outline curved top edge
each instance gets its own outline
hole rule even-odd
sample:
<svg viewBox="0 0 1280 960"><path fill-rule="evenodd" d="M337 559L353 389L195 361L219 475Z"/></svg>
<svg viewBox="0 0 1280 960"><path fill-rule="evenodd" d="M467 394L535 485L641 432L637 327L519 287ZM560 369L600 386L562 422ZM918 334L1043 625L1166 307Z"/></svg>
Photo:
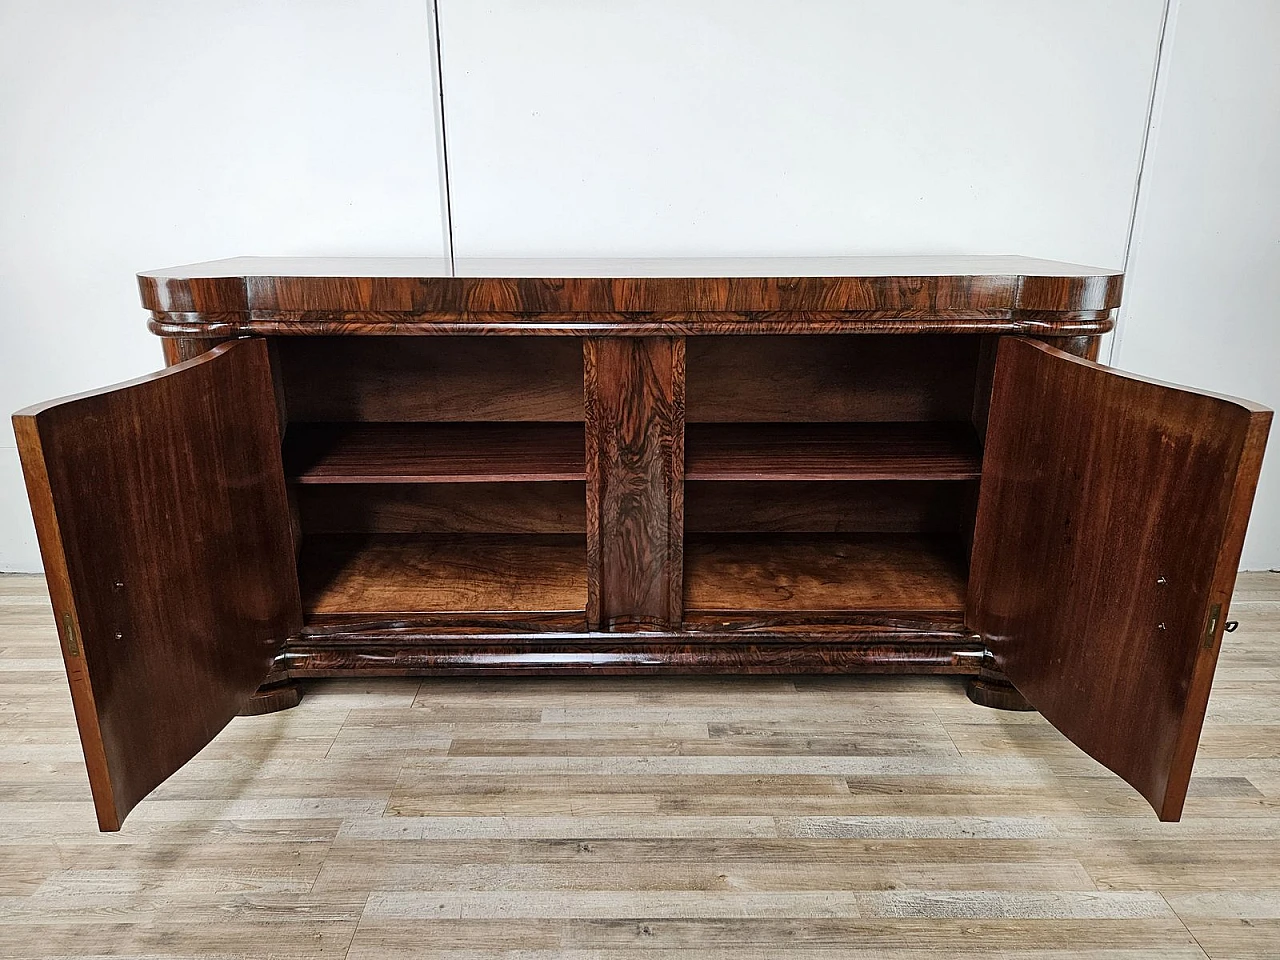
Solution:
<svg viewBox="0 0 1280 960"><path fill-rule="evenodd" d="M77 403L147 385L209 362L247 341L236 341L220 344L197 356L153 372L105 386L43 401L25 407L12 414L12 420L37 418L48 411L66 404Z"/></svg>
<svg viewBox="0 0 1280 960"><path fill-rule="evenodd" d="M630 260L462 260L450 276L443 261L430 259L333 259L241 258L147 272L138 276L143 305L151 311L196 313L270 311L444 313L527 312L531 313L776 311L971 310L1104 311L1118 307L1124 276L1116 271L1020 257L857 257Z"/></svg>
<svg viewBox="0 0 1280 960"><path fill-rule="evenodd" d="M1092 278L1121 276L1120 270L1018 256L953 255L943 256L613 258L458 258L451 273L448 259L424 257L330 257L308 258L276 257L239 257L144 271L138 277L170 280L267 277L314 278L457 279L669 279L939 277L1007 277Z"/></svg>
<svg viewBox="0 0 1280 960"><path fill-rule="evenodd" d="M1097 371L1108 376L1172 390L1234 405L1250 415L1256 414L1273 415L1272 409L1254 401L1235 396L1170 382L1098 363L1063 351L1051 345L1032 339L1026 339L1027 346L1063 360L1068 363Z"/></svg>

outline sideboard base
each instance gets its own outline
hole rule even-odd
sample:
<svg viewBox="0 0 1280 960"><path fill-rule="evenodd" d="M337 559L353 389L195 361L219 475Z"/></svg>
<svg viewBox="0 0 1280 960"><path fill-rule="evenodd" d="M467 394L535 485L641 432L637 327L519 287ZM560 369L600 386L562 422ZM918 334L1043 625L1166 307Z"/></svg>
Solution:
<svg viewBox="0 0 1280 960"><path fill-rule="evenodd" d="M986 675L971 678L966 685L966 693L973 703L990 708L1011 711L1033 712L1035 708L1006 680L998 679Z"/></svg>
<svg viewBox="0 0 1280 960"><path fill-rule="evenodd" d="M276 712L297 706L301 702L302 696L301 685L291 680L280 682L272 682L259 688L240 711L238 716L257 716Z"/></svg>
<svg viewBox="0 0 1280 960"><path fill-rule="evenodd" d="M962 629L937 631L856 629L841 633L763 630L744 637L741 632L673 631L495 634L416 631L399 623L390 629L335 633L327 629L290 639L276 667L289 678L357 676L536 676L678 674L830 674L851 673L979 675L985 651L980 639Z"/></svg>

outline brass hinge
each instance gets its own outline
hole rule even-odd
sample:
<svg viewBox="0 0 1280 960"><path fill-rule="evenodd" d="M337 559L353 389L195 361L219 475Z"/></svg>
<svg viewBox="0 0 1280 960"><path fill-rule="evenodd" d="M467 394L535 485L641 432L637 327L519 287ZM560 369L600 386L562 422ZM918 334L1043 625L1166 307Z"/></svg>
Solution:
<svg viewBox="0 0 1280 960"><path fill-rule="evenodd" d="M80 657L80 645L74 619L71 613L63 613L63 620L64 627L63 636L63 640L64 646L69 656L76 657Z"/></svg>
<svg viewBox="0 0 1280 960"><path fill-rule="evenodd" d="M1213 645L1216 635L1218 625L1221 618L1222 608L1222 604L1214 604L1211 608L1202 649L1210 649Z"/></svg>

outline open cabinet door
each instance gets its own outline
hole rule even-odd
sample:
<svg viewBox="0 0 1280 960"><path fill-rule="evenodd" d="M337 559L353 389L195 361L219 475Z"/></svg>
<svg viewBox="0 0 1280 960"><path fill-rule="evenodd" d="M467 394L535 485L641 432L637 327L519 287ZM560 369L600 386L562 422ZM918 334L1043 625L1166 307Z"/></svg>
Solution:
<svg viewBox="0 0 1280 960"><path fill-rule="evenodd" d="M266 676L283 640L302 625L280 448L279 424L266 342L241 339L142 379L20 411L14 423L100 827L115 831L135 804L203 748L233 717Z"/></svg>
<svg viewBox="0 0 1280 960"><path fill-rule="evenodd" d="M1084 751L1133 785L1165 821L1181 817L1271 415L1252 403L1145 380L1074 357L1035 341L1006 337L999 346L981 482L969 598L969 624L984 636L998 668L1045 718Z"/></svg>

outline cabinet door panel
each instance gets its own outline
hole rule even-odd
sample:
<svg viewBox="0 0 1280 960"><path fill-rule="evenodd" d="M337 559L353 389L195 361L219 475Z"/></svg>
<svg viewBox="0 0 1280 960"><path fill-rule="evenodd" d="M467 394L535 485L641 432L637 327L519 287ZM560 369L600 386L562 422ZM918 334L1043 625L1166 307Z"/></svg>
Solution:
<svg viewBox="0 0 1280 960"><path fill-rule="evenodd" d="M1134 786L1166 821L1179 819L1191 773L1271 414L1250 403L1137 378L1028 340L1007 338L999 346L981 484L969 598L970 625L985 636L997 666L1033 706L1079 747Z"/></svg>
<svg viewBox="0 0 1280 960"><path fill-rule="evenodd" d="M283 640L302 626L271 374L266 341L241 339L137 381L23 410L13 419L101 829L114 831L135 804L206 745L234 716L267 674Z"/></svg>

